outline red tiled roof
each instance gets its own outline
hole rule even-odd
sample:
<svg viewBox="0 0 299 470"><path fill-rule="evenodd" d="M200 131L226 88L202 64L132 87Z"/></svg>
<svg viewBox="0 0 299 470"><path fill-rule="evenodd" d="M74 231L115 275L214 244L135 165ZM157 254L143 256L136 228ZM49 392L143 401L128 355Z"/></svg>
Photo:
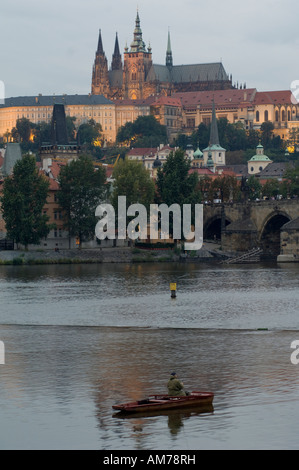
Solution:
<svg viewBox="0 0 299 470"><path fill-rule="evenodd" d="M157 148L156 147L152 148L131 148L128 154L130 156L146 156L155 155L156 151L157 153Z"/></svg>
<svg viewBox="0 0 299 470"><path fill-rule="evenodd" d="M183 106L184 107L199 105L202 107L207 107L211 108L213 99L216 107L227 106L239 106L241 103L244 107L247 105L251 105L253 101L254 97L256 93L256 89L238 89L220 90L206 91L190 92L176 93L171 96L180 99Z"/></svg>
<svg viewBox="0 0 299 470"><path fill-rule="evenodd" d="M59 190L59 185L57 181L52 178L48 178L49 180L49 190L55 191L53 190Z"/></svg>
<svg viewBox="0 0 299 470"><path fill-rule="evenodd" d="M181 107L182 105L180 98L165 96L160 96L152 103L152 106L157 105L167 105L172 106Z"/></svg>
<svg viewBox="0 0 299 470"><path fill-rule="evenodd" d="M259 92L256 93L255 98L253 103L256 105L263 104L292 104L291 98L293 93L289 90L283 90L281 91Z"/></svg>

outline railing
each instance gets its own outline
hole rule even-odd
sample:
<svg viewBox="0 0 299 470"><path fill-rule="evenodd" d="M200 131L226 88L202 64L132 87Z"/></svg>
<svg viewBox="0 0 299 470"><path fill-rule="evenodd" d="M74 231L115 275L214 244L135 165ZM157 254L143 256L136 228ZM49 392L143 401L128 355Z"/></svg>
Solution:
<svg viewBox="0 0 299 470"><path fill-rule="evenodd" d="M251 262L256 262L260 261L260 254L264 251L260 248L255 248L241 255L238 255L222 261L221 264L229 264Z"/></svg>

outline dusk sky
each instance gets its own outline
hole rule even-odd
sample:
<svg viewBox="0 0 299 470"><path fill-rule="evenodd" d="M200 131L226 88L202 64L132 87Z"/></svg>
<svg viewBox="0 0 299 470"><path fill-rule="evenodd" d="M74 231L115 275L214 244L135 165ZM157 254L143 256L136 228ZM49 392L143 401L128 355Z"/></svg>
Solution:
<svg viewBox="0 0 299 470"><path fill-rule="evenodd" d="M253 0L249 2L212 0L205 2L198 0L100 0L25 0L1 0L1 44L0 51L1 74L0 79L5 83L5 97L42 94L88 94L91 90L91 74L100 28L102 32L103 46L110 66L117 31L122 56L126 42L129 47L133 39L137 7L139 12L144 43L151 45L153 62L157 64L165 64L168 29L170 33L174 65L217 62L221 60L227 73L232 75L233 83L246 83L247 88L255 87L260 91L290 89L292 81L299 80L298 54L299 48L298 19L299 15L299 4L297 0Z"/></svg>

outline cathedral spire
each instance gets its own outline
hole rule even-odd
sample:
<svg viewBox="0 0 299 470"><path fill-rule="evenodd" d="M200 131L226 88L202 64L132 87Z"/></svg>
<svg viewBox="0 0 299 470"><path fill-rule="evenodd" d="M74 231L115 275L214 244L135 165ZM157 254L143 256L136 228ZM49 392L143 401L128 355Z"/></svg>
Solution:
<svg viewBox="0 0 299 470"><path fill-rule="evenodd" d="M102 44L101 29L99 31L99 37L98 41L97 54L104 54L103 46Z"/></svg>
<svg viewBox="0 0 299 470"><path fill-rule="evenodd" d="M130 52L146 52L145 45L142 38L142 31L140 25L140 20L138 11L137 9L137 14L135 22L134 37L133 41L131 44L131 48Z"/></svg>
<svg viewBox="0 0 299 470"><path fill-rule="evenodd" d="M112 62L111 66L112 70L121 70L122 68L122 63L121 56L119 48L118 36L116 32L116 36L115 43L114 52L112 56Z"/></svg>
<svg viewBox="0 0 299 470"><path fill-rule="evenodd" d="M168 67L172 67L173 65L172 53L171 46L170 37L170 33L168 30L168 40L167 44L166 59L166 66Z"/></svg>

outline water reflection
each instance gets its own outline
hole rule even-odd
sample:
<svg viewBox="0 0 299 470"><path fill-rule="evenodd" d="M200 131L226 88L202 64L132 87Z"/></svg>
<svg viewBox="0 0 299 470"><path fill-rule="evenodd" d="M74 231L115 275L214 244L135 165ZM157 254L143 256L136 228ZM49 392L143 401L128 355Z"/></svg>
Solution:
<svg viewBox="0 0 299 470"><path fill-rule="evenodd" d="M1 369L0 420L0 448L148 449L233 448L296 448L299 417L297 403L299 388L298 368L290 363L290 343L298 337L298 268L256 266L220 268L184 265L176 267L170 264L158 266L98 266L0 267L0 340L5 342L6 364ZM176 369L188 390L214 391L214 409L206 412L179 412L122 419L113 415L112 404L133 401L143 396L165 392L169 373ZM168 282L175 278L178 284L178 295L174 302L170 297ZM266 326L269 330L257 330Z"/></svg>

